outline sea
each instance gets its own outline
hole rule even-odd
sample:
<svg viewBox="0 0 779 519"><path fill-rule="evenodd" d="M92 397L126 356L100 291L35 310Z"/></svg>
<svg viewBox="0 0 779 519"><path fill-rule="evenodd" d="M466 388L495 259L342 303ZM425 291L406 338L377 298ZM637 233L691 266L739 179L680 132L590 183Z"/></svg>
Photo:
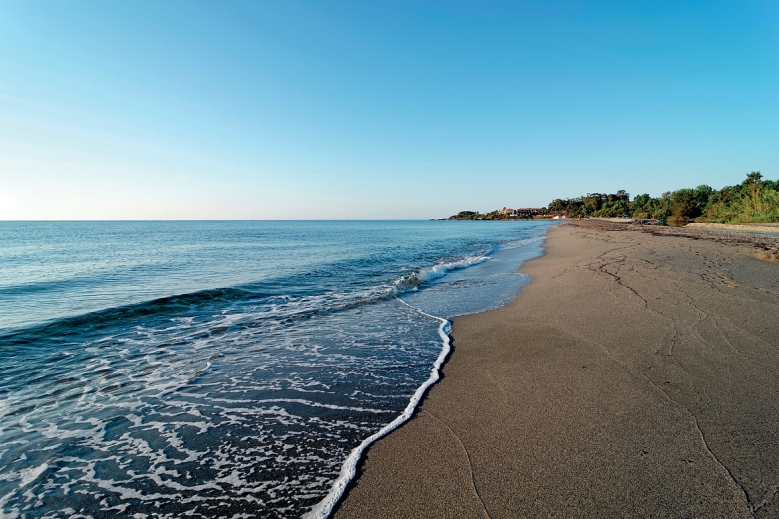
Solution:
<svg viewBox="0 0 779 519"><path fill-rule="evenodd" d="M103 222L0 222L0 517L11 518L250 518L327 517L348 484L365 447L409 417L448 354L451 317L500 307L516 296L530 278L515 272L526 260L540 255L548 221L109 221Z"/></svg>

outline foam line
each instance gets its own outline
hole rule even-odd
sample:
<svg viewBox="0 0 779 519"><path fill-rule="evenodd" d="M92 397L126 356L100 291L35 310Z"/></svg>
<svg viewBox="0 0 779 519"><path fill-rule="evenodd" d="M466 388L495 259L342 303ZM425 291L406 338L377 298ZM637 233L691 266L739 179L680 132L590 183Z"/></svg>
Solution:
<svg viewBox="0 0 779 519"><path fill-rule="evenodd" d="M465 268L490 260L490 256L482 255L469 257L453 262L439 264L424 268L411 274L403 276L394 283L396 290L402 292L414 288L423 283L432 281L445 276L448 272Z"/></svg>
<svg viewBox="0 0 779 519"><path fill-rule="evenodd" d="M303 519L326 519L343 495L348 485L356 475L356 466L366 448L404 423L411 417L425 392L428 388L440 379L439 370L451 350L449 333L451 329L451 323L446 319L426 313L402 300L397 300L423 315L441 321L438 331L443 343L442 349L431 370L431 375L415 392L404 411L394 420L383 428L366 439L352 451L343 464L339 476L327 496L317 504L307 513L303 515Z"/></svg>

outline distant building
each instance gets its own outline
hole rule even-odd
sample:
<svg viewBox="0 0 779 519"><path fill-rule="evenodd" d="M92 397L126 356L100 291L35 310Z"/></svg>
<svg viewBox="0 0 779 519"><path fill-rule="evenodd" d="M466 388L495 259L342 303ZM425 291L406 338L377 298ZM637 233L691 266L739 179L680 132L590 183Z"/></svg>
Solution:
<svg viewBox="0 0 779 519"><path fill-rule="evenodd" d="M524 218L530 218L541 215L545 214L544 208L521 208L514 210L513 216Z"/></svg>

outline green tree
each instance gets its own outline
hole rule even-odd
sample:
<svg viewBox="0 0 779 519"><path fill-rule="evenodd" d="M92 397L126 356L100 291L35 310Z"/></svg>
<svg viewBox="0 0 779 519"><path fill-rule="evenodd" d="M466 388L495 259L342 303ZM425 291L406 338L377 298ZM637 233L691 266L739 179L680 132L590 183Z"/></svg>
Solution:
<svg viewBox="0 0 779 519"><path fill-rule="evenodd" d="M753 171L747 175L747 177L742 184L748 191L752 201L752 209L757 212L758 197L762 187L762 173Z"/></svg>
<svg viewBox="0 0 779 519"><path fill-rule="evenodd" d="M741 184L734 186L727 186L711 195L706 210L706 219L713 222L730 223L769 222L779 221L779 184L775 181L763 180L760 172L750 172Z"/></svg>
<svg viewBox="0 0 779 519"><path fill-rule="evenodd" d="M548 205L548 212L554 214L559 214L565 212L567 206L566 202L561 199L556 199Z"/></svg>
<svg viewBox="0 0 779 519"><path fill-rule="evenodd" d="M637 196L636 196L630 207L630 213L636 218L648 218L652 215L658 204L656 199L651 197L649 194L642 194Z"/></svg>
<svg viewBox="0 0 779 519"><path fill-rule="evenodd" d="M629 208L627 202L624 200L614 200L607 203L594 215L604 217L611 218L623 216L625 214L629 214Z"/></svg>

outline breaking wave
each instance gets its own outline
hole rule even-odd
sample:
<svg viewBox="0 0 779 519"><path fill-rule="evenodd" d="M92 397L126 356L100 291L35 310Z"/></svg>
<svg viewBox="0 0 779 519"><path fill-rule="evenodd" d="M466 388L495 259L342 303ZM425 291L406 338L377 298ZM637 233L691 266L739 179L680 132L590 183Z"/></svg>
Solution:
<svg viewBox="0 0 779 519"><path fill-rule="evenodd" d="M489 260L490 258L486 255L475 256L449 262L444 262L430 267L426 267L402 277L395 282L395 285L400 292L416 289L420 285L445 276L448 272L469 267Z"/></svg>

